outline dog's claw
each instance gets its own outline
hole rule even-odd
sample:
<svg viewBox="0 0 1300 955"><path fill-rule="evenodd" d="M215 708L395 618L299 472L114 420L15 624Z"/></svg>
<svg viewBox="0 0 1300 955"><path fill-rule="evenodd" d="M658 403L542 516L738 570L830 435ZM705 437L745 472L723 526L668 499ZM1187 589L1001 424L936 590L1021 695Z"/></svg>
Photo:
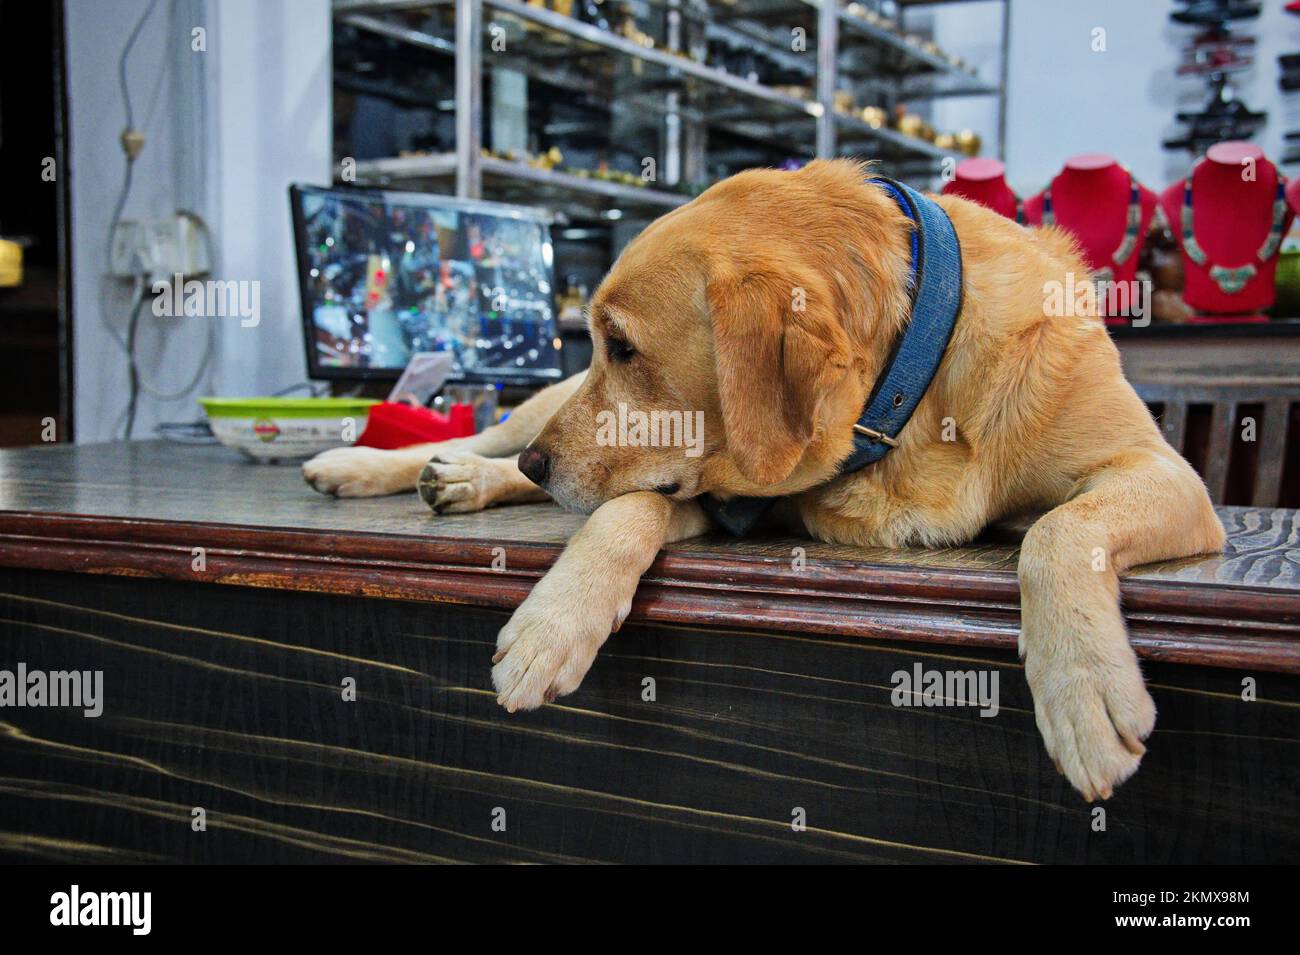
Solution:
<svg viewBox="0 0 1300 955"><path fill-rule="evenodd" d="M1139 742L1154 729L1155 706L1143 684L1137 662L1129 647L1117 639L1110 645L1115 649L1105 669L1078 660L1070 643L1058 641L1033 646L1026 658L1026 677L1034 696L1035 716L1046 750L1057 768L1089 803L1111 798L1116 788L1136 771L1146 748Z"/></svg>

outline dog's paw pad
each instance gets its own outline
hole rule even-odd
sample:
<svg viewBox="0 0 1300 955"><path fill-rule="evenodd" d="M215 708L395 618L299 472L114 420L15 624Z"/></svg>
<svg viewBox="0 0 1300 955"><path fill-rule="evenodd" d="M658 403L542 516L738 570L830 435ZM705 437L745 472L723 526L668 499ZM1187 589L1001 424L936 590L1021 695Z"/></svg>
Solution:
<svg viewBox="0 0 1300 955"><path fill-rule="evenodd" d="M489 504L487 493L486 460L478 456L463 452L451 452L434 456L422 469L417 482L417 490L422 500L437 514L479 511Z"/></svg>

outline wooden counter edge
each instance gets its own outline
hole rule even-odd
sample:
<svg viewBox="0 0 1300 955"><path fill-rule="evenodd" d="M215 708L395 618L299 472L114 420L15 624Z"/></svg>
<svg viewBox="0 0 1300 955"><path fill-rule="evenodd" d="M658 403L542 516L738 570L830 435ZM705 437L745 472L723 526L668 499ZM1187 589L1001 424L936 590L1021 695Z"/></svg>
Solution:
<svg viewBox="0 0 1300 955"><path fill-rule="evenodd" d="M560 551L559 544L376 534L9 511L0 512L0 567L157 578L425 602L448 602L508 610L518 605ZM687 626L917 642L968 648L1016 649L1019 615L1019 585L1012 571L901 566L817 559L796 570L789 560L738 554L734 557L668 551L659 556L640 586L630 619ZM1126 577L1120 587L1133 645L1143 659L1193 665L1300 673L1300 591ZM503 548L505 567L493 570L494 548ZM204 549L200 570L193 549Z"/></svg>

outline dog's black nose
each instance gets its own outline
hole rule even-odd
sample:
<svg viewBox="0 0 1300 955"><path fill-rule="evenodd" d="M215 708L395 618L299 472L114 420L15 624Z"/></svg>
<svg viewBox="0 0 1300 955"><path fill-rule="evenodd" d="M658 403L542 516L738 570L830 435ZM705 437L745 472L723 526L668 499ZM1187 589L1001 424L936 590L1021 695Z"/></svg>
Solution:
<svg viewBox="0 0 1300 955"><path fill-rule="evenodd" d="M550 475L551 464L549 455L533 447L528 447L521 452L518 459L518 466L521 472L531 481L540 487L545 487Z"/></svg>

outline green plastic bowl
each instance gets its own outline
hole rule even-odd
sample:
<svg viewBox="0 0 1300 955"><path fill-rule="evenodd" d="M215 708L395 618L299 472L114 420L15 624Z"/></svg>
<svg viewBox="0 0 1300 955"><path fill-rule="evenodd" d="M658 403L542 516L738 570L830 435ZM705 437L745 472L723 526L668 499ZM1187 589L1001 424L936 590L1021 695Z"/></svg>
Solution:
<svg viewBox="0 0 1300 955"><path fill-rule="evenodd" d="M205 411L212 431L222 443L259 462L301 461L327 449L351 445L364 432L370 408L379 402L371 399L344 398L236 398L202 397L198 399Z"/></svg>

